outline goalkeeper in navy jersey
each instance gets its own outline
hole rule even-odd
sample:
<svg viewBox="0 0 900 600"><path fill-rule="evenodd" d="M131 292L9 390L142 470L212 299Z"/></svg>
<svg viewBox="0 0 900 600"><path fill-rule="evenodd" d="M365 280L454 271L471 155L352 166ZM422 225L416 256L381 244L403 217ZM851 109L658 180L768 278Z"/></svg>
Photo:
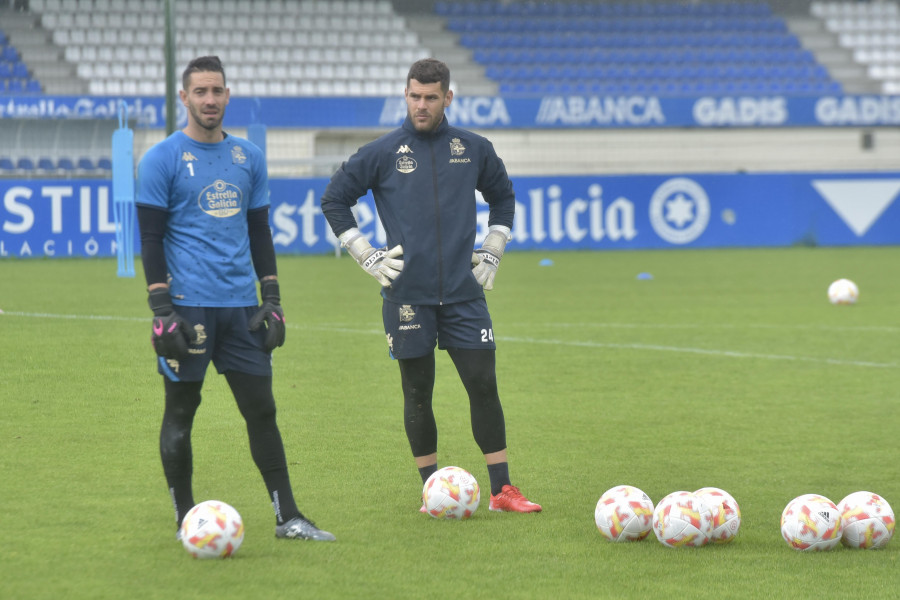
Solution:
<svg viewBox="0 0 900 600"><path fill-rule="evenodd" d="M431 401L435 378L435 347L448 351L469 398L473 435L486 460L491 489L490 510L539 513L541 506L528 500L510 480L507 458L505 422L497 387L493 329L483 290L491 290L513 223L516 197L504 166L488 139L448 124L443 111L452 103L449 68L439 60L425 58L413 64L407 77L405 93L408 115L401 127L362 147L336 171L320 200L324 216L345 249L382 287L382 315L388 347L399 366L407 437L423 482L438 469L437 452L438 434ZM350 208L371 189L387 239L387 248L375 249L361 232ZM476 189L489 205L488 231L482 246L473 252L476 235Z"/></svg>
<svg viewBox="0 0 900 600"><path fill-rule="evenodd" d="M248 141L223 132L222 123L229 95L222 63L213 55L192 60L183 73L180 97L187 110L187 125L150 149L139 163L136 204L150 308L153 313L151 338L164 384L165 404L159 442L163 468L175 510L177 526L193 505L191 430L201 399L201 390L209 361L226 379L246 424L252 458L260 471L276 514L276 537L328 541L336 539L331 533L319 529L299 511L293 496L282 439L276 421L276 408L272 390L271 352L285 342L285 327L269 220L268 175L263 153ZM257 301L257 280L262 302Z"/></svg>

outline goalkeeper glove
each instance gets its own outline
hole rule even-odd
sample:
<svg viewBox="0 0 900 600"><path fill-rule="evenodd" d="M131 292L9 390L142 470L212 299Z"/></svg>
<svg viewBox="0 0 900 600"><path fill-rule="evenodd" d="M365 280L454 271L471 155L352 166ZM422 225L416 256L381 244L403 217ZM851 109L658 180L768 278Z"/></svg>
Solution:
<svg viewBox="0 0 900 600"><path fill-rule="evenodd" d="M264 347L267 352L271 352L275 348L284 344L286 334L284 313L280 304L280 288L278 282L270 279L260 282L260 291L262 299L262 304L259 309L252 317L249 322L249 331L257 331L265 322L266 328Z"/></svg>
<svg viewBox="0 0 900 600"><path fill-rule="evenodd" d="M492 290L495 276L507 242L510 238L510 228L499 225L495 225L490 228L481 248L475 251L472 256L473 274L478 282L487 290Z"/></svg>
<svg viewBox="0 0 900 600"><path fill-rule="evenodd" d="M389 250L385 248L375 249L361 233L358 228L352 228L339 236L340 242L363 269L381 283L382 287L390 287L391 283L399 276L404 266L404 261L402 260L403 250L401 245L395 246Z"/></svg>
<svg viewBox="0 0 900 600"><path fill-rule="evenodd" d="M152 326L151 342L157 355L169 359L182 360L189 355L188 346L196 340L196 333L191 325L175 312L168 289L164 288L160 288L149 291L148 304L154 315Z"/></svg>

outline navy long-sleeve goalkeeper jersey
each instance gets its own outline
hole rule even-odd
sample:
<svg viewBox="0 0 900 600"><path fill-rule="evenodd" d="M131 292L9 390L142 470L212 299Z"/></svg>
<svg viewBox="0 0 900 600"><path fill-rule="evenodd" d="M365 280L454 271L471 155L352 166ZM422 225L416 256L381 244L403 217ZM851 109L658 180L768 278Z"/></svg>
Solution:
<svg viewBox="0 0 900 600"><path fill-rule="evenodd" d="M388 249L399 244L403 247L404 270L390 287L381 289L383 297L391 302L418 305L461 302L485 296L483 290L472 274L471 260L476 234L476 190L480 191L489 208L489 225L512 227L515 208L515 195L504 165L487 139L471 132L450 126L445 118L433 132L419 133L408 117L401 127L362 147L335 172L321 199L323 213L336 236L358 225L350 209L371 188L379 216L385 229Z"/></svg>

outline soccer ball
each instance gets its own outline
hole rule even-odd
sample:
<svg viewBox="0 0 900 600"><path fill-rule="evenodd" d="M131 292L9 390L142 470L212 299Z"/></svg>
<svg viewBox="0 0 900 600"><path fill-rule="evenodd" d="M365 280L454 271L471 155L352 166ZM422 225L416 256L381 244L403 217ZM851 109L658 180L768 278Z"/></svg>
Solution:
<svg viewBox="0 0 900 600"><path fill-rule="evenodd" d="M182 543L185 549L196 558L225 558L234 554L241 545L244 535L244 527L241 517L237 511L227 503L215 500L208 500L195 505L184 517L181 527Z"/></svg>
<svg viewBox="0 0 900 600"><path fill-rule="evenodd" d="M620 485L607 490L600 498L597 503L594 516L596 525L602 536L614 542L637 541L645 538L651 531L654 506L652 501L647 494L635 487L627 485Z"/></svg>
<svg viewBox="0 0 900 600"><path fill-rule="evenodd" d="M684 491L676 491L664 497L657 505L653 513L652 527L657 539L664 545L671 547L697 547L705 545L710 541L713 530L713 514L708 504L700 497L690 492Z"/></svg>
<svg viewBox="0 0 900 600"><path fill-rule="evenodd" d="M843 531L841 541L843 545L854 548L873 549L884 547L890 540L893 534L895 522L892 509L886 500L875 493L860 491L848 495L836 505L841 513Z"/></svg>
<svg viewBox="0 0 900 600"><path fill-rule="evenodd" d="M784 539L791 548L800 551L823 551L832 549L840 543L842 535L842 521L840 511L832 501L823 496L815 494L805 494L794 499L787 505L782 514L781 521L781 532Z"/></svg>
<svg viewBox="0 0 900 600"><path fill-rule="evenodd" d="M741 513L739 505L728 492L714 487L706 487L693 492L707 503L712 511L713 517L713 529L711 537L711 541L715 543L724 543L729 542L736 536L741 524Z"/></svg>
<svg viewBox="0 0 900 600"><path fill-rule="evenodd" d="M830 284L828 291L828 298L831 303L837 305L846 305L855 304L859 296L859 291L857 285L852 281L848 279L839 279Z"/></svg>
<svg viewBox="0 0 900 600"><path fill-rule="evenodd" d="M427 513L437 519L447 519L464 520L472 516L480 504L480 488L474 476L464 469L454 466L449 466L440 469L434 473L426 480L423 490L423 502Z"/></svg>

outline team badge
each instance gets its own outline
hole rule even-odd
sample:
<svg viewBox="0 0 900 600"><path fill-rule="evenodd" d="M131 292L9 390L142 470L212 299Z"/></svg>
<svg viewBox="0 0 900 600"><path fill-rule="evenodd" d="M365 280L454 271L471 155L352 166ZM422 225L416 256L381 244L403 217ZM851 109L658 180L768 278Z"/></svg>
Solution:
<svg viewBox="0 0 900 600"><path fill-rule="evenodd" d="M407 174L413 172L417 167L417 162L413 158L406 156L402 156L397 160L396 165L396 169L401 173Z"/></svg>
<svg viewBox="0 0 900 600"><path fill-rule="evenodd" d="M401 305L399 309L399 316L400 322L405 323L412 321L415 317L415 312L411 305Z"/></svg>
<svg viewBox="0 0 900 600"><path fill-rule="evenodd" d="M456 156L460 156L464 153L466 149L459 138L453 138L450 143L450 147L451 155Z"/></svg>
<svg viewBox="0 0 900 600"><path fill-rule="evenodd" d="M232 158L233 164L244 164L247 159L246 155L243 150L240 146L235 145L231 149Z"/></svg>

